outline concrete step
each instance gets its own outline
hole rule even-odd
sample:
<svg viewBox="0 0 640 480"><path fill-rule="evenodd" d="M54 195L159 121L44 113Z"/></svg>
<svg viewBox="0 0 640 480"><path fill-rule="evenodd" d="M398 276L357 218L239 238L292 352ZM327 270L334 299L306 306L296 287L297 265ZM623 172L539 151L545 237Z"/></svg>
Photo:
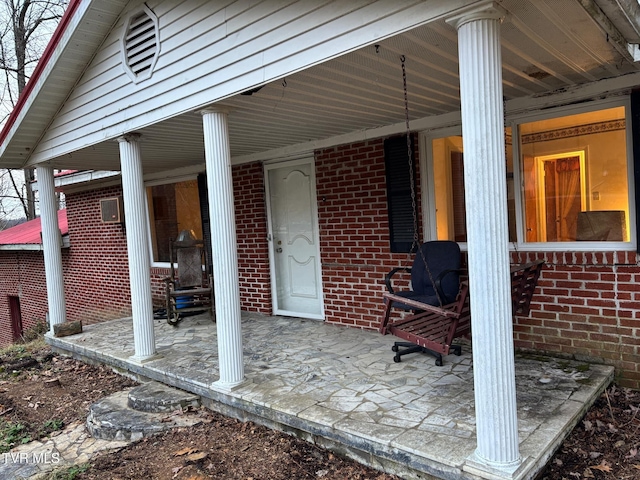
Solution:
<svg viewBox="0 0 640 480"><path fill-rule="evenodd" d="M92 437L105 440L134 441L153 435L172 428L195 425L201 421L201 417L197 415L182 414L180 408L176 409L172 412L167 411L156 413L135 410L129 407L129 395L132 390L125 390L103 398L90 406L89 413L86 423L87 428Z"/></svg>
<svg viewBox="0 0 640 480"><path fill-rule="evenodd" d="M200 407L200 397L194 394L173 388L158 382L151 381L133 388L128 395L128 406L133 409L144 412L157 413L161 413L172 412L179 409L185 409L189 407L197 408Z"/></svg>

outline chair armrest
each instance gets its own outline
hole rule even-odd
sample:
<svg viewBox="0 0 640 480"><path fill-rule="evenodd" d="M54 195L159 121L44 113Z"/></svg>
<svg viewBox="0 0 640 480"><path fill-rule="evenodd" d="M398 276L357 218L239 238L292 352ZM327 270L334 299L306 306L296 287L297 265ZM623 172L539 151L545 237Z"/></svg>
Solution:
<svg viewBox="0 0 640 480"><path fill-rule="evenodd" d="M387 288L388 292L394 294L395 292L392 287L391 283L393 275L394 275L399 272L407 273L411 273L411 268L407 267L398 267L393 269L385 275L385 284Z"/></svg>
<svg viewBox="0 0 640 480"><path fill-rule="evenodd" d="M464 269L448 269L441 272L439 276L434 280L434 287L436 291L439 298L444 302L445 295L442 289L442 284L441 286L442 281L448 274L453 273L457 273L460 275L467 271Z"/></svg>

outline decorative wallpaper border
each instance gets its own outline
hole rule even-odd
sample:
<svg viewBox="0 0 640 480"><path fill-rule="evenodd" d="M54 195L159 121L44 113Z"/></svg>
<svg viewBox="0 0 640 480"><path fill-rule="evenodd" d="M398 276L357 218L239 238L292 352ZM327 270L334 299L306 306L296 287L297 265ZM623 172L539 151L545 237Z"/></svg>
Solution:
<svg viewBox="0 0 640 480"><path fill-rule="evenodd" d="M521 142L524 144L554 140L586 135L622 130L626 129L626 123L625 119L608 121L589 124L540 132L532 134L522 135Z"/></svg>

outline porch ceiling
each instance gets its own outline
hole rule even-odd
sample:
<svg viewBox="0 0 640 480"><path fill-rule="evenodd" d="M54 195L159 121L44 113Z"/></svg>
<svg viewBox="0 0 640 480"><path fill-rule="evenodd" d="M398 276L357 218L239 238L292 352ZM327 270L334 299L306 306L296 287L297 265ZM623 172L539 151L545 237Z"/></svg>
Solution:
<svg viewBox="0 0 640 480"><path fill-rule="evenodd" d="M456 30L442 20L433 23L361 49L266 85L251 95L238 95L223 102L232 109L229 118L231 153L236 162L249 160L260 155L276 157L287 146L306 144L311 149L320 141L383 126L404 123L403 84L400 56L406 57L409 108L411 120L458 111L460 105ZM597 12L603 13L595 2L572 0L505 0L500 4L510 13L502 26L502 43L504 95L507 100L534 96L639 71L640 66L629 56L619 34L622 30L627 41L638 42L637 34L623 16L613 0L597 0L601 5L618 14L616 25L599 22ZM145 173L151 173L204 163L204 149L201 116L197 111L142 129L142 151ZM55 168L119 170L118 142L110 140L51 161Z"/></svg>

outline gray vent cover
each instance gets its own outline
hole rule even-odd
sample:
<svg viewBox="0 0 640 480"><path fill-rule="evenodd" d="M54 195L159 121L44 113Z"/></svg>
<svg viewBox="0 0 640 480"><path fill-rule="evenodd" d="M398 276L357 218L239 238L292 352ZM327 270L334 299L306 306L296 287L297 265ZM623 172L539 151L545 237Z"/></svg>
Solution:
<svg viewBox="0 0 640 480"><path fill-rule="evenodd" d="M135 83L150 77L152 73L158 57L160 49L157 16L145 5L143 10L131 15L126 23L122 40L122 44L123 64L127 73Z"/></svg>

